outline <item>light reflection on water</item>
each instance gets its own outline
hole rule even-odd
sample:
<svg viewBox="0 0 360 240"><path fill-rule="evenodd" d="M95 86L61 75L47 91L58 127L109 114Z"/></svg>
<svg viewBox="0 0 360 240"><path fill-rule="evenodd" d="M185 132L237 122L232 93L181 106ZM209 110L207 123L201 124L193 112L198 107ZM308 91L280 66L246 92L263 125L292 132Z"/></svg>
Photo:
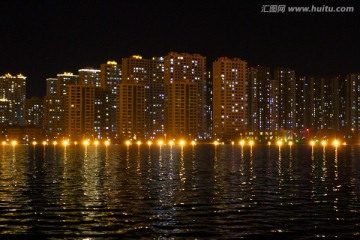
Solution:
<svg viewBox="0 0 360 240"><path fill-rule="evenodd" d="M287 146L256 146L212 145L201 144L194 146L150 146L146 145L118 146L36 146L2 146L0 168L0 234L6 234L53 237L58 238L108 237L119 238L135 237L152 238L231 238L250 237L311 239L318 236L356 238L359 234L359 220L360 166L358 162L360 150L358 146L348 146L335 149L331 147Z"/></svg>

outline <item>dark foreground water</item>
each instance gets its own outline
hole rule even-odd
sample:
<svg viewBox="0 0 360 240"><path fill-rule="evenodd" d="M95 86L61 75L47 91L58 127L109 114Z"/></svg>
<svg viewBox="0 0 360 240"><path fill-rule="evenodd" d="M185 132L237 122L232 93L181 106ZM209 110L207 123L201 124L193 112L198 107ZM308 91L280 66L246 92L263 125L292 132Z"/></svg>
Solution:
<svg viewBox="0 0 360 240"><path fill-rule="evenodd" d="M360 237L360 146L343 146L336 150L332 147L312 149L308 146L283 147L280 152L277 146L254 146L253 148L227 145L204 145L178 147L162 146L136 146L82 147L47 147L37 146L35 150L32 146L2 146L0 152L0 238L51 239L87 239L161 238L190 239L201 238L212 239L241 238L282 239L312 239L318 237L355 239Z"/></svg>

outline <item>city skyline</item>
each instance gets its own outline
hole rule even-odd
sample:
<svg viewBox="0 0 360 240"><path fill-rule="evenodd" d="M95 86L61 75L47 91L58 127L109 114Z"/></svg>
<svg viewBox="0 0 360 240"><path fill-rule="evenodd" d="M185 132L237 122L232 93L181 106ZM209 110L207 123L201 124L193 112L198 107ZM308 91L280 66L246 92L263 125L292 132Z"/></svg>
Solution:
<svg viewBox="0 0 360 240"><path fill-rule="evenodd" d="M68 72L56 74L57 78L47 78L47 95L43 100L37 97L25 98L26 76L21 75L13 76L9 74L0 77L1 92L0 117L3 136L7 139L15 138L27 141L44 137L51 139L112 139L117 141L161 138L176 139L180 138L204 140L214 139L231 141L241 138L252 139L260 142L279 139L286 140L298 140L316 137L322 139L333 137L339 137L356 141L360 127L360 73L349 73L344 77L329 77L297 76L295 69L281 67L273 69L266 66L249 66L245 59L220 57L213 64L212 71L206 69L205 57L199 54L171 52L163 57L148 59L135 55L122 59L121 65L114 61L100 64L100 69L82 68L78 70L79 74Z"/></svg>
<svg viewBox="0 0 360 240"><path fill-rule="evenodd" d="M39 3L15 1L2 1L0 5L3 10L0 30L5 33L1 39L0 49L2 53L0 65L0 74L10 73L14 74L21 73L28 77L29 82L34 88L28 88L28 96L45 96L45 79L59 72L74 72L80 68L95 67L111 58L119 62L122 57L139 54L147 58L164 55L170 52L188 52L201 54L206 57L208 66L219 57L241 58L246 60L250 66L262 65L273 68L284 67L294 69L300 75L336 76L359 71L357 60L360 56L360 48L357 42L360 32L357 22L359 18L358 3L354 1L344 2L341 6L353 6L356 11L349 13L267 13L261 12L264 3L244 3L237 1L230 1L207 4L195 1L185 1L177 2L159 1L155 3L151 1L93 1L89 3L64 1L56 3ZM339 6L339 3L328 1L317 5ZM316 5L300 2L292 5L297 6Z"/></svg>

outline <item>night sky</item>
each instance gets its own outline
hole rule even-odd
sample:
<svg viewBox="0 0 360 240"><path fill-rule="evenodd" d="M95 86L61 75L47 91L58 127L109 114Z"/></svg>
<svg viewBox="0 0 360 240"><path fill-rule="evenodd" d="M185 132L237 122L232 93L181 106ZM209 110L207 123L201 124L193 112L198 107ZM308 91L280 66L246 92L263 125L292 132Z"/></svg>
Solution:
<svg viewBox="0 0 360 240"><path fill-rule="evenodd" d="M52 1L11 1L1 0L0 5L0 75L7 73L15 74L20 73L28 77L28 96L43 96L45 92L46 79L64 71L72 71L76 75L78 69L86 67L99 68L100 64L110 60L121 62L122 57L138 54L146 58L166 55L169 51L198 53L207 57L208 65L220 56L237 57L248 61L249 65L265 65L273 68L279 66L294 68L297 74L332 76L360 71L360 5L355 1L296 1L287 1L287 6L323 6L355 6L355 12L351 13L261 13L262 4L281 4L281 1L255 1L225 0L214 3L207 1L168 0L164 1L127 0L77 1L56 0Z"/></svg>

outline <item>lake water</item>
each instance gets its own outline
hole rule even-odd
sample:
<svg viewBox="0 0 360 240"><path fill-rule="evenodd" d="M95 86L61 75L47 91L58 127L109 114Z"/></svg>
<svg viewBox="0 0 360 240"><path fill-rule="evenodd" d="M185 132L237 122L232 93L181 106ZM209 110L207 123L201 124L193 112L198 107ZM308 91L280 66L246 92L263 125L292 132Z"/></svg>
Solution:
<svg viewBox="0 0 360 240"><path fill-rule="evenodd" d="M242 238L281 239L312 239L316 237L351 239L360 238L360 146L322 147L302 146L283 147L259 145L248 147L225 145L200 144L195 146L136 146L113 145L109 146L70 146L66 147L40 146L1 146L0 153L0 237L32 239L40 238L65 239L86 239L160 238L191 239L199 238L210 239Z"/></svg>

